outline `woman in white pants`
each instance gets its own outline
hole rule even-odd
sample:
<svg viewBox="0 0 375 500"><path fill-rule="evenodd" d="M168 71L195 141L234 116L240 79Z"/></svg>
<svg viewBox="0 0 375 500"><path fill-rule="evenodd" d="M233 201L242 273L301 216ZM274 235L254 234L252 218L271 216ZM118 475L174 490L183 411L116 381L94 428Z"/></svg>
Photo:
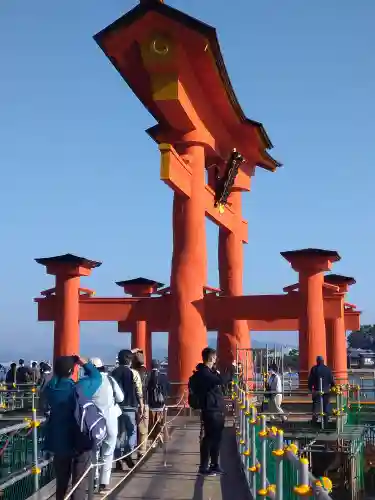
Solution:
<svg viewBox="0 0 375 500"><path fill-rule="evenodd" d="M102 362L99 358L94 358L89 361L101 372L102 382L99 388L94 395L92 399L95 404L103 414L106 420L107 428L107 435L102 445L101 454L103 462L100 468L99 479L99 490L102 492L108 491L109 487L113 458L118 432L118 418L121 414L121 410L118 404L122 402L124 398L123 393L116 381L105 372L105 368Z"/></svg>
<svg viewBox="0 0 375 500"><path fill-rule="evenodd" d="M269 401L269 411L271 414L271 420L275 420L275 414L281 415L281 419L284 421L287 419L281 406L283 397L283 390L281 378L277 371L277 366L272 364L269 370L269 375L267 383L267 388L270 394Z"/></svg>

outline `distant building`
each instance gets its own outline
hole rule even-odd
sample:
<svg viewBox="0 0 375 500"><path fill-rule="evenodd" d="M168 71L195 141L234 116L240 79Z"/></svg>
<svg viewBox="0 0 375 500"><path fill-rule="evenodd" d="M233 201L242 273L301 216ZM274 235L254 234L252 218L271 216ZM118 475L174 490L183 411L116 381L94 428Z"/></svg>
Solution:
<svg viewBox="0 0 375 500"><path fill-rule="evenodd" d="M348 348L348 369L375 369L375 354L372 350L358 349Z"/></svg>

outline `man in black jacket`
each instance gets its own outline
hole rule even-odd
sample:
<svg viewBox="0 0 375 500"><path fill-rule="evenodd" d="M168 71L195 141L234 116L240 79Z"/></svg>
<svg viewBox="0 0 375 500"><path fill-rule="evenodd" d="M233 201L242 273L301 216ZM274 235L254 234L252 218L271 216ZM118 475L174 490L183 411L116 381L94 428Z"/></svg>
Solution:
<svg viewBox="0 0 375 500"><path fill-rule="evenodd" d="M22 358L19 361L19 366L17 370L16 379L17 385L25 385L31 382L32 380L32 374L33 376L31 369L27 366L25 366L25 362Z"/></svg>
<svg viewBox="0 0 375 500"><path fill-rule="evenodd" d="M335 384L332 372L330 368L324 364L324 358L321 356L317 356L317 364L311 369L308 380L308 388L312 393L314 421L318 420L317 419L316 415L320 413L320 405L322 400L323 411L324 415L324 423L327 424L330 411L330 406L329 402L331 389ZM321 390L323 394L319 394Z"/></svg>
<svg viewBox="0 0 375 500"><path fill-rule="evenodd" d="M203 428L203 436L200 447L200 462L199 473L203 475L215 475L223 472L219 465L219 455L223 429L225 421L224 414L224 400L222 391L222 387L224 383L220 374L215 368L217 355L214 349L207 347L202 352L202 363L198 364L194 376L194 391L197 395L200 403L202 424ZM208 461L211 460L210 467Z"/></svg>
<svg viewBox="0 0 375 500"><path fill-rule="evenodd" d="M124 399L120 406L122 413L119 418L118 427L118 438L115 453L116 458L120 458L126 454L126 458L117 462L118 469L126 470L124 467L124 461L129 468L134 467L134 463L129 452L133 451L137 444L137 413L139 420L143 419L144 411L143 390L140 376L138 372L131 368L133 359L133 353L129 350L121 350L118 355L119 365L111 374L118 384L124 395Z"/></svg>

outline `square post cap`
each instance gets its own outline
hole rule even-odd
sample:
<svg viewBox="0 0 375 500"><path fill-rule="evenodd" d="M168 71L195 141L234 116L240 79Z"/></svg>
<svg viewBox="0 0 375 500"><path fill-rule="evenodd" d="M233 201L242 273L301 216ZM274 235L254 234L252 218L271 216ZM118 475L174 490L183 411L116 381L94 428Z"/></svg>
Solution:
<svg viewBox="0 0 375 500"><path fill-rule="evenodd" d="M133 296L144 296L150 295L156 292L160 288L164 286L164 284L156 281L141 277L138 278L116 282L116 286L117 285L123 288L124 292Z"/></svg>
<svg viewBox="0 0 375 500"><path fill-rule="evenodd" d="M329 284L338 286L340 290L340 292L348 292L350 286L354 284L356 284L356 280L352 277L344 276L345 275L333 274L333 273L324 276L324 282Z"/></svg>
<svg viewBox="0 0 375 500"><path fill-rule="evenodd" d="M68 253L63 255L58 256L34 259L36 262L46 267L47 274L56 275L65 275L70 277L75 276L87 276L91 274L91 270L100 266L101 266L101 262L91 260Z"/></svg>
<svg viewBox="0 0 375 500"><path fill-rule="evenodd" d="M281 252L281 256L287 260L295 271L299 272L303 271L316 273L317 272L329 271L331 269L332 263L339 261L341 258L337 251L333 250L320 249L316 248L306 248L306 249L287 251Z"/></svg>

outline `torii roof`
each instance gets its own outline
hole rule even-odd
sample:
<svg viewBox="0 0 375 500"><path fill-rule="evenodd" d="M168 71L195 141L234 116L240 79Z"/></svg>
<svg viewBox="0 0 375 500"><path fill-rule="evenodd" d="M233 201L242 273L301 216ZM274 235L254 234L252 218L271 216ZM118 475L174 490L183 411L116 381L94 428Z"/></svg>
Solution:
<svg viewBox="0 0 375 500"><path fill-rule="evenodd" d="M68 253L61 255L52 257L40 258L35 259L36 263L46 266L50 264L71 264L76 266L80 266L90 268L96 268L101 266L101 262L91 260Z"/></svg>
<svg viewBox="0 0 375 500"><path fill-rule="evenodd" d="M121 287L132 285L143 285L153 287L160 288L164 286L164 284L156 281L141 277L139 277L133 279L115 282L117 283L115 284Z"/></svg>
<svg viewBox="0 0 375 500"><path fill-rule="evenodd" d="M295 250L280 252L280 253L284 258L288 259L288 257L299 256L312 256L314 255L329 258L336 261L340 260L341 258L337 251L333 250L329 250L316 248L307 248L305 249Z"/></svg>
<svg viewBox="0 0 375 500"><path fill-rule="evenodd" d="M334 285L351 285L356 284L356 280L352 277L336 274L332 273L324 276L324 281L327 283Z"/></svg>
<svg viewBox="0 0 375 500"><path fill-rule="evenodd" d="M198 36L207 42L214 64L207 63L207 55L193 53L192 43L184 45L184 49L194 66L194 72L198 77L204 95L209 95L212 106L221 110L220 119L230 127L235 137L243 135L242 144L232 144L246 157L246 144L255 142L257 154L256 164L268 170L273 171L282 164L272 158L266 150L274 147L262 123L246 117L238 101L225 66L215 28L163 3L157 2L143 2L94 36L94 39L143 104L159 123L163 124L163 117L157 107L152 101L147 73L140 63L139 47L135 47L140 40L142 29L141 24L150 28L151 20L147 16L163 16L163 30L180 33L181 38L186 40L187 30ZM121 30L121 39L118 44L113 44L114 37L118 35ZM122 50L119 43L125 44L127 51ZM238 133L240 126L245 126L247 132L242 128L242 132ZM134 75L137 66L138 76Z"/></svg>

